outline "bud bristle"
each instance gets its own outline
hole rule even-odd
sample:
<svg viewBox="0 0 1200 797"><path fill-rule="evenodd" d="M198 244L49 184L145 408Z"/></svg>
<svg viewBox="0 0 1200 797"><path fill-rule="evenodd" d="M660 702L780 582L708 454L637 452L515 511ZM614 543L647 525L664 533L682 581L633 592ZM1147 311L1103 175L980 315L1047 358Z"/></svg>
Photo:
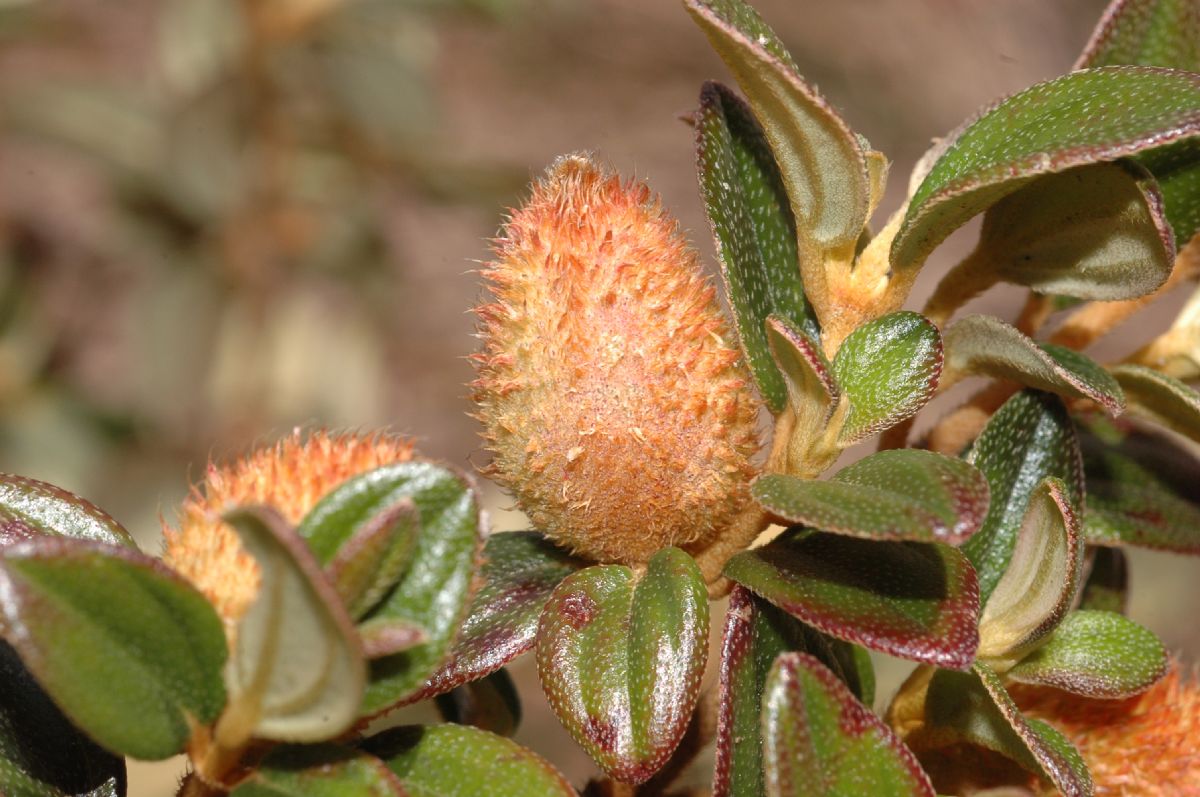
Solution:
<svg viewBox="0 0 1200 797"><path fill-rule="evenodd" d="M703 278L698 259L645 183L626 182L582 155L561 158L534 187L529 201L512 215L496 245L494 261L484 271L495 300L478 307L483 346L473 387L486 442L494 457L490 475L513 492L536 527L577 552L600 561L641 563L663 546L697 544L719 532L747 500L752 456L757 449L757 403L709 282Z"/></svg>
<svg viewBox="0 0 1200 797"><path fill-rule="evenodd" d="M1177 797L1200 794L1200 688L1195 675L1183 673L1178 662L1173 662L1167 674L1144 693L1122 700L1089 699L1047 687L1014 686L1011 693L1024 713L1051 723L1065 734L1076 746L1086 762L1094 780L1096 797Z"/></svg>
<svg viewBox="0 0 1200 797"><path fill-rule="evenodd" d="M164 561L182 575L211 601L225 624L228 638L233 639L233 630L257 592L259 580L258 564L245 552L235 531L219 519L224 512L236 506L269 505L295 525L330 491L352 476L392 463L408 461L414 455L410 441L381 433L363 436L351 434L332 435L320 430L303 437L298 429L293 434L228 465L209 464L204 482L193 490L182 506L177 530L164 522Z"/></svg>

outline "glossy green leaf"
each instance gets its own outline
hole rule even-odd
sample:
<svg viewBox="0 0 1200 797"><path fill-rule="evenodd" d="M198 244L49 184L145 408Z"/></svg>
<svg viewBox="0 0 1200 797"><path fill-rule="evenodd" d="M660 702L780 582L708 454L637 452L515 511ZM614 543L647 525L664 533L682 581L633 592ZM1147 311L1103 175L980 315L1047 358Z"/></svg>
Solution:
<svg viewBox="0 0 1200 797"><path fill-rule="evenodd" d="M1116 66L1076 72L1033 86L988 108L961 130L943 152L912 197L905 220L892 245L891 258L896 268L924 261L930 251L967 220L1038 177L1091 163L1110 161L1195 136L1200 129L1200 76L1153 68L1130 66Z"/></svg>
<svg viewBox="0 0 1200 797"><path fill-rule="evenodd" d="M513 797L576 797L576 793L562 775L549 763L531 751L507 739L469 726L454 725L404 726L367 739L364 748L384 760L400 780L409 797L474 797L491 794Z"/></svg>
<svg viewBox="0 0 1200 797"><path fill-rule="evenodd" d="M928 686L925 703L925 739L915 738L909 742L919 748L929 739L938 739L943 745L958 741L963 741L984 747L1007 757L1054 785L1066 797L1089 797L1095 792L1091 777L1082 758L1068 740L1046 723L1025 718L1004 688L998 676L984 664L976 664L971 672L939 671L933 674Z"/></svg>
<svg viewBox="0 0 1200 797"><path fill-rule="evenodd" d="M572 556L536 531L496 533L486 541L481 572L482 585L475 596L452 652L413 700L440 694L494 672L520 655L533 648L541 613L552 592L564 578L586 566L586 562Z"/></svg>
<svg viewBox="0 0 1200 797"><path fill-rule="evenodd" d="M1049 639L1006 673L1009 679L1023 683L1050 686L1089 697L1120 698L1137 694L1148 688L1166 672L1168 660L1164 646L1153 633L1117 613L1080 610L1069 614Z"/></svg>
<svg viewBox="0 0 1200 797"><path fill-rule="evenodd" d="M1035 488L1049 475L1064 481L1069 502L1075 508L1082 498L1082 473L1077 436L1062 401L1053 395L1027 390L1012 397L991 417L966 458L985 474L990 488L989 510L981 529L961 547L979 575L980 600L985 605L1006 570Z"/></svg>
<svg viewBox="0 0 1200 797"><path fill-rule="evenodd" d="M274 751L230 792L230 797L409 797L397 777L378 757L331 745L307 745L302 747L285 747Z"/></svg>
<svg viewBox="0 0 1200 797"><path fill-rule="evenodd" d="M727 293L746 361L768 406L776 415L786 407L787 389L768 349L765 321L772 313L789 320L814 339L819 339L819 328L805 297L800 275L794 217L776 163L760 127L746 104L730 89L710 81L702 89L696 121L697 164L701 193L714 238Z"/></svg>
<svg viewBox="0 0 1200 797"><path fill-rule="evenodd" d="M395 655L428 642L430 637L425 630L416 624L400 618L378 618L360 623L357 628L363 656L369 660Z"/></svg>
<svg viewBox="0 0 1200 797"><path fill-rule="evenodd" d="M1067 348L1050 344L1039 344L1009 324L997 318L983 315L969 315L954 323L944 332L945 366L940 384L943 390L969 376L984 376L1012 380L1024 386L1055 393L1064 397L1092 399L1116 416L1125 408L1124 394L1115 378L1105 369L1086 356Z"/></svg>
<svg viewBox="0 0 1200 797"><path fill-rule="evenodd" d="M273 509L244 507L225 516L226 521L238 532L244 547L260 566L261 580L258 595L238 624L234 648L225 674L232 713L249 718L245 721L255 737L288 742L319 742L337 737L355 723L365 686L366 670L357 632L336 591L303 541Z"/></svg>
<svg viewBox="0 0 1200 797"><path fill-rule="evenodd" d="M567 577L555 590L543 611L537 638L537 663L543 687L551 707L573 737L613 779L639 784L659 770L682 738L697 701L707 655L708 601L704 580L695 562L678 548L664 548L651 559L639 580L627 566L592 566Z"/></svg>
<svg viewBox="0 0 1200 797"><path fill-rule="evenodd" d="M1037 178L992 205L985 214L978 246L971 261L990 272L994 281L1007 281L1040 291L1093 300L1129 299L1150 293L1164 283L1173 268L1175 253L1174 236L1165 215L1164 201L1156 182L1145 168L1130 160L1086 165Z"/></svg>
<svg viewBox="0 0 1200 797"><path fill-rule="evenodd" d="M445 659L463 625L472 594L472 582L482 541L480 512L471 483L462 475L432 463L416 461L383 467L349 480L324 498L300 523L298 533L307 540L321 562L328 563L353 535L379 513L409 498L415 505L420 522L415 551L398 585L364 619L362 623L403 621L424 629L428 641L397 654L373 660L362 713L376 715L399 703L410 702L424 693L426 683Z"/></svg>
<svg viewBox="0 0 1200 797"><path fill-rule="evenodd" d="M870 186L865 156L856 136L818 93L800 77L794 62L776 36L751 7L740 0L685 0L685 5L736 78L764 130L781 173L801 235L822 250L844 252L847 262L869 214ZM819 289L810 274L823 266L822 262L809 262L802 247L802 271L808 291Z"/></svg>
<svg viewBox="0 0 1200 797"><path fill-rule="evenodd" d="M136 550L136 544L128 531L102 510L84 499L48 483L9 474L0 474L0 545L28 538L35 534L46 534L127 546Z"/></svg>
<svg viewBox="0 0 1200 797"><path fill-rule="evenodd" d="M1078 608L1082 610L1106 611L1125 614L1128 604L1128 563L1124 552L1118 548L1094 547L1089 550L1088 572L1080 597Z"/></svg>
<svg viewBox="0 0 1200 797"><path fill-rule="evenodd" d="M1049 476L1035 488L1018 532L1008 566L985 605L981 616L979 657L1000 660L1006 664L1021 656L1052 633L1069 611L1076 595L1082 574L1084 554L1078 521L1063 481Z"/></svg>
<svg viewBox="0 0 1200 797"><path fill-rule="evenodd" d="M1126 431L1111 429L1105 433L1094 423L1080 436L1087 486L1087 507L1084 522L1084 533L1088 542L1100 545L1130 545L1200 555L1200 498L1196 493L1196 485L1200 483L1200 459L1165 435L1133 429Z"/></svg>
<svg viewBox="0 0 1200 797"><path fill-rule="evenodd" d="M1131 414L1146 418L1200 443L1200 394L1177 379L1140 365L1119 365L1110 369L1126 394L1128 408Z"/></svg>
<svg viewBox="0 0 1200 797"><path fill-rule="evenodd" d="M937 386L943 363L943 346L937 327L921 314L902 310L867 322L850 334L838 350L833 362L834 379L850 402L850 408L840 434L840 442L848 445L911 417L931 398Z"/></svg>
<svg viewBox="0 0 1200 797"><path fill-rule="evenodd" d="M446 721L480 728L502 736L512 736L520 722L522 712L518 692L506 669L502 668L486 676L464 684L434 698L439 711Z"/></svg>
<svg viewBox="0 0 1200 797"><path fill-rule="evenodd" d="M969 667L979 642L977 628L979 605L975 574L966 559L953 547L935 543L893 542L866 540L793 528L767 545L737 554L725 565L724 574L804 622L832 636L901 658L953 668Z"/></svg>
<svg viewBox="0 0 1200 797"><path fill-rule="evenodd" d="M10 646L0 641L0 682L5 686L0 692L0 794L28 797L124 797L126 788L125 760L103 749L73 726L37 683Z"/></svg>
<svg viewBox="0 0 1200 797"><path fill-rule="evenodd" d="M784 653L776 661L769 674L763 694L762 735L766 794L775 797L895 797L934 796L933 788L917 760L872 711L858 702L843 683L816 658L804 653Z"/></svg>
<svg viewBox="0 0 1200 797"><path fill-rule="evenodd" d="M121 546L56 537L42 537L5 547L0 565L0 609L3 613L3 632L37 680L74 723L103 746L117 753L145 759L164 759L180 751L190 736L193 723L212 722L226 702L220 673L226 658L224 631L215 611L203 596L158 561Z"/></svg>
<svg viewBox="0 0 1200 797"><path fill-rule="evenodd" d="M762 742L761 729L762 699L768 673L777 656L788 651L806 652L814 656L843 682L856 699L870 706L874 696L874 675L870 660L862 649L820 633L759 598L740 585L735 586L730 596L721 649L719 698L713 791L714 797L758 797L765 794L762 772Z"/></svg>
<svg viewBox="0 0 1200 797"><path fill-rule="evenodd" d="M327 566L327 572L351 617L359 618L366 614L398 581L409 563L420 528L419 512L410 498L405 498L371 518L369 522L357 528L351 538L340 547Z"/></svg>
<svg viewBox="0 0 1200 797"><path fill-rule="evenodd" d="M1108 8L1076 64L1076 69L1123 64L1166 67L1200 72L1200 10L1192 0L1116 0Z"/></svg>
<svg viewBox="0 0 1200 797"><path fill-rule="evenodd" d="M914 448L879 452L847 467L825 482L778 474L761 475L752 485L752 496L775 517L792 524L800 524L820 530L874 539L897 539L958 544L978 531L988 508L988 484L981 473L965 461Z"/></svg>

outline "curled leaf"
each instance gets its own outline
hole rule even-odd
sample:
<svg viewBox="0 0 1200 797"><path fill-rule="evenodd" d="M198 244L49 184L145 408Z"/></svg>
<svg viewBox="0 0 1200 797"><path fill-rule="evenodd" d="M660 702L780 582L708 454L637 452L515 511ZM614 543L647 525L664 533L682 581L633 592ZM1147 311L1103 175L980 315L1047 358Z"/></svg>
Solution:
<svg viewBox="0 0 1200 797"><path fill-rule="evenodd" d="M991 316L969 315L950 325L943 334L946 361L941 384L943 391L967 376L981 375L1011 380L1024 386L1055 393L1067 397L1093 399L1114 416L1124 410L1124 395L1116 379L1101 366L1078 352L1051 344L1039 344L1009 324Z"/></svg>

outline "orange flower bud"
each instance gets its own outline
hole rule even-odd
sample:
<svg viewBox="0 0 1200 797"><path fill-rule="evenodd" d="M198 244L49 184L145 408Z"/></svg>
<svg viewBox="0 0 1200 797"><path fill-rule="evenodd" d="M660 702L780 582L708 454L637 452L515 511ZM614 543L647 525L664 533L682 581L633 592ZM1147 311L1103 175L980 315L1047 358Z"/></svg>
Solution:
<svg viewBox="0 0 1200 797"><path fill-rule="evenodd" d="M1166 675L1143 694L1121 700L1088 699L1050 688L1014 686L1013 696L1025 714L1048 721L1060 730L1075 744L1088 766L1094 780L1096 797L1173 797L1200 793L1200 685L1194 676L1181 673L1178 662L1174 662Z"/></svg>
<svg viewBox="0 0 1200 797"><path fill-rule="evenodd" d="M698 258L645 184L623 181L584 156L561 158L534 187L529 201L512 215L495 247L495 259L484 272L496 301L478 307L484 349L474 357L479 379L472 384L487 447L495 455L489 475L511 490L536 527L575 552L603 562L643 563L664 545L702 547L719 535L748 500L748 483L754 472L750 459L758 447L756 424L758 404L709 283L702 276Z"/></svg>
<svg viewBox="0 0 1200 797"><path fill-rule="evenodd" d="M225 624L228 638L254 598L260 581L257 563L243 548L235 531L219 519L223 512L238 505L269 505L295 525L330 491L352 476L392 463L409 461L414 453L409 441L385 434L361 436L351 434L333 435L320 430L303 438L298 429L290 436L226 466L209 465L203 484L194 489L182 506L177 529L164 524L164 561L191 582L211 601Z"/></svg>

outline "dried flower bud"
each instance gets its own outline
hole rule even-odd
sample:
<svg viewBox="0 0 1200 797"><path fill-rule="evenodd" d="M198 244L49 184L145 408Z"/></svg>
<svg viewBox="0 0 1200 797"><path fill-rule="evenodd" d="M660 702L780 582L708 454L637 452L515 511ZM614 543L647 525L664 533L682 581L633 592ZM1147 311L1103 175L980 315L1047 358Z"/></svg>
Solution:
<svg viewBox="0 0 1200 797"><path fill-rule="evenodd" d="M1025 714L1048 721L1064 733L1076 746L1086 762L1094 780L1096 797L1162 797L1195 794L1200 787L1200 750L1196 747L1200 733L1200 686L1194 674L1181 673L1179 663L1174 661L1167 674L1143 694L1120 700L1086 699L1053 688L1015 686L1011 692Z"/></svg>
<svg viewBox="0 0 1200 797"><path fill-rule="evenodd" d="M291 523L298 523L327 493L352 476L392 463L408 461L413 457L413 445L404 439L383 434L364 436L350 434L332 435L320 430L303 438L298 429L290 436L226 466L209 465L204 483L193 490L182 506L178 530L164 524L164 561L194 584L215 606L229 638L257 592L259 580L258 564L243 548L235 531L219 519L222 513L237 505L270 505Z"/></svg>
<svg viewBox="0 0 1200 797"><path fill-rule="evenodd" d="M758 405L714 297L713 287L702 277L698 258L645 184L621 180L584 156L561 158L533 188L532 197L507 223L485 274L496 300L478 308L484 350L475 357L479 377L473 385L488 447L495 454L490 474L513 493L536 527L572 550L603 562L643 563L665 545L703 547L723 530L748 499L748 483L754 472L749 459L759 447L755 427Z"/></svg>

